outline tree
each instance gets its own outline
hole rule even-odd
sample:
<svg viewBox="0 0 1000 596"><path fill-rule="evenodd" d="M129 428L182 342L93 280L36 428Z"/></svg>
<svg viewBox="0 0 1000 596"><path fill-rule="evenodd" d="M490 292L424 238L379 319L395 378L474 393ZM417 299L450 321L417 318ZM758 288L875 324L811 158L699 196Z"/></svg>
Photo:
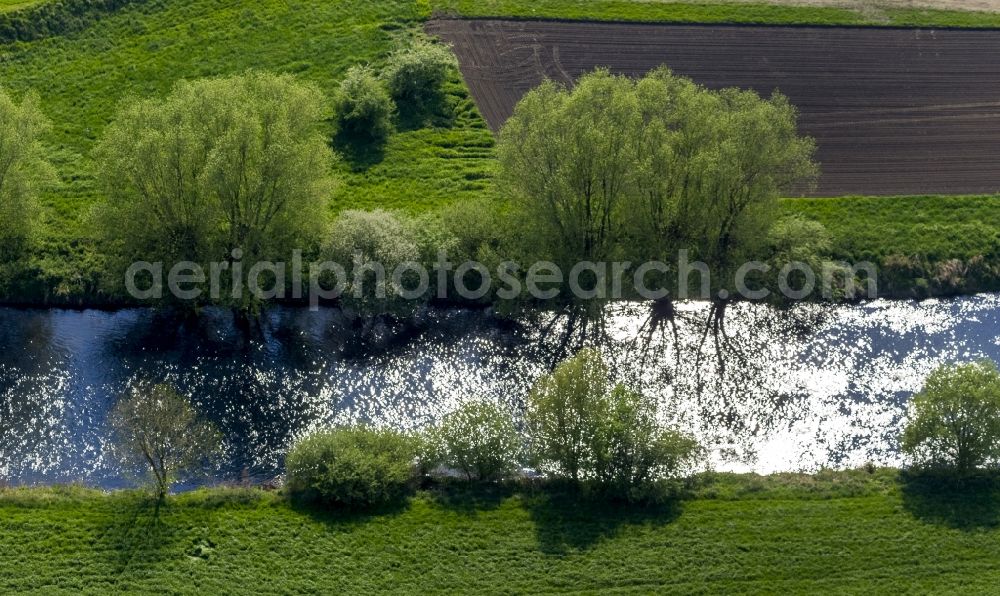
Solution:
<svg viewBox="0 0 1000 596"><path fill-rule="evenodd" d="M656 490L662 481L674 478L687 464L693 463L700 450L698 444L694 439L675 430L662 427L658 420L658 409L655 400L619 384L612 391L607 402L608 409L599 420L599 429L594 435L593 451L595 462L595 475L605 492L614 498L632 502L655 500L660 496Z"/></svg>
<svg viewBox="0 0 1000 596"><path fill-rule="evenodd" d="M54 180L54 170L45 157L45 151L40 139L51 127L41 110L38 95L29 91L18 104L4 89L0 88L0 263L14 260L22 254L32 235L33 224L36 218L38 192Z"/></svg>
<svg viewBox="0 0 1000 596"><path fill-rule="evenodd" d="M509 198L520 224L532 228L526 235L525 258L529 260L552 260L566 269L580 260L600 261L612 258L621 234L621 214L631 189L642 122L632 83L627 78L612 76L606 71L600 70L581 78L573 91L547 80L523 98L501 131L498 147L499 170L498 181L504 195Z"/></svg>
<svg viewBox="0 0 1000 596"><path fill-rule="evenodd" d="M768 229L776 216L777 199L807 186L816 175L813 140L797 136L795 108L779 93L766 100L751 91L706 89L662 67L637 81L598 70L582 77L571 90L548 80L523 98L500 133L498 183L501 194L512 202L512 215L531 230L523 236L522 249L527 257L551 259L564 268L580 261L607 261L621 256L640 262L655 259L673 261L677 250L688 249L690 258L704 260L717 275L750 256L758 256L763 248L761 229Z"/></svg>
<svg viewBox="0 0 1000 596"><path fill-rule="evenodd" d="M383 210L364 211L350 210L340 214L335 221L324 251L325 257L345 268L345 285L341 302L363 316L374 316L388 314L403 316L410 314L421 304L422 295L410 301L408 292L419 289L420 279L414 268L405 266L421 262L421 252L417 236L410 222L398 214ZM401 275L393 276L397 269Z"/></svg>
<svg viewBox="0 0 1000 596"><path fill-rule="evenodd" d="M419 41L406 48L395 51L389 56L384 72L384 76L389 92L401 112L412 114L424 112L437 107L444 98L442 88L451 70L457 66L457 62L449 47L424 41Z"/></svg>
<svg viewBox="0 0 1000 596"><path fill-rule="evenodd" d="M312 433L295 444L286 457L287 486L290 494L303 501L329 505L339 505L354 508L365 508L388 504L402 497L415 477L417 446L413 438L396 431L355 427L326 430Z"/></svg>
<svg viewBox="0 0 1000 596"><path fill-rule="evenodd" d="M593 471L592 447L599 429L597 421L601 412L606 410L608 369L599 352L592 349L585 349L572 358L559 364L552 374L542 377L533 387L528 397L527 420L534 455L543 467L570 478L576 483Z"/></svg>
<svg viewBox="0 0 1000 596"><path fill-rule="evenodd" d="M167 269L182 261L195 262L210 271L208 264L217 261L232 270L240 259L249 267L261 261L290 262L295 249L308 249L317 243L324 228L324 215L331 189L333 156L322 129L324 99L317 89L288 75L250 73L238 76L178 83L165 99L134 100L126 104L106 130L96 152L109 199L96 218L112 253L118 257L113 264L113 279L120 279L128 263L135 261L162 262ZM250 312L260 305L248 291L232 292L232 275L222 275L223 289L212 301Z"/></svg>
<svg viewBox="0 0 1000 596"><path fill-rule="evenodd" d="M350 140L368 143L383 143L392 132L395 107L388 92L372 70L368 67L353 67L348 70L344 79L341 83L334 102L334 110L339 132Z"/></svg>
<svg viewBox="0 0 1000 596"><path fill-rule="evenodd" d="M904 431L902 443L903 450L919 465L931 467L952 468L964 476L980 467L1000 461L1000 374L995 363L984 360L979 362L941 366L930 374L921 392L914 397L910 406L909 419Z"/></svg>
<svg viewBox="0 0 1000 596"><path fill-rule="evenodd" d="M189 401L168 385L161 384L150 386L142 385L135 388L130 397L120 400L111 412L110 423L115 435L117 451L125 466L131 470L144 470L148 476L158 499L164 499L173 483L210 459L219 451L222 437L213 424L200 419Z"/></svg>
<svg viewBox="0 0 1000 596"><path fill-rule="evenodd" d="M444 465L463 472L470 481L474 479L485 481L499 480L509 476L516 470L521 450L521 438L514 424L510 413L491 403L483 401L467 403L445 417L434 434L442 452Z"/></svg>

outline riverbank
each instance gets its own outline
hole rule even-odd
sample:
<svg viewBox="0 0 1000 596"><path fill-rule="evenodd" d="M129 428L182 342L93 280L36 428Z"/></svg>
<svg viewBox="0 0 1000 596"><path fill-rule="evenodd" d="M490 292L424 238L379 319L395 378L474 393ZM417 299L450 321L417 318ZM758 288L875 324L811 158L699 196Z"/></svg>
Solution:
<svg viewBox="0 0 1000 596"><path fill-rule="evenodd" d="M576 590L600 592L786 592L990 592L1000 580L1000 496L996 479L978 479L961 487L914 481L891 469L799 475L756 476L706 475L698 477L679 500L657 509L624 509L539 490L434 488L393 509L372 514L320 511L293 506L279 494L243 489L216 489L175 496L158 510L136 492L101 493L77 488L10 489L0 492L1 591L63 593L124 591L188 593L251 592L443 592L466 593Z"/></svg>

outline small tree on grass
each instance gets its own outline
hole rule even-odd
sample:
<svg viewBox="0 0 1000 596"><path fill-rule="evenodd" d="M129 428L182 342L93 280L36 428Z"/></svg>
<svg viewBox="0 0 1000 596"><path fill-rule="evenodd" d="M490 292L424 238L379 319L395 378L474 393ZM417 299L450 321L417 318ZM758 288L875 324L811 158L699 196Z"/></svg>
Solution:
<svg viewBox="0 0 1000 596"><path fill-rule="evenodd" d="M38 139L49 129L50 124L41 111L37 94L29 93L18 103L0 88L0 263L16 259L20 255L31 235L37 208L37 196L40 189L54 179L54 171L44 156L44 149Z"/></svg>
<svg viewBox="0 0 1000 596"><path fill-rule="evenodd" d="M509 413L496 405L488 402L469 402L445 417L434 434L442 453L442 463L465 474L468 480L475 479L485 481L499 480L510 476L517 468L522 445L521 438Z"/></svg>
<svg viewBox="0 0 1000 596"><path fill-rule="evenodd" d="M596 421L606 407L608 370L599 352L591 349L585 349L576 356L558 365L553 373L540 379L531 390L528 401L527 420L530 431L533 453L542 467L576 481L582 480L593 467L591 447L598 431Z"/></svg>
<svg viewBox="0 0 1000 596"><path fill-rule="evenodd" d="M658 410L656 400L620 385L613 389L607 401L607 409L598 421L598 430L594 434L593 450L595 463L595 475L605 493L614 498L630 502L655 501L663 494L662 482L676 477L686 465L693 463L700 452L700 447L694 439L673 429L665 428L658 421Z"/></svg>
<svg viewBox="0 0 1000 596"><path fill-rule="evenodd" d="M612 499L632 502L657 500L662 494L662 482L676 477L688 463L693 463L701 450L695 440L660 424L656 401L620 385L612 387L609 382L609 371L599 352L587 349L558 366L555 371L538 382L530 394L527 417L535 454L543 468L573 480L585 482Z"/></svg>
<svg viewBox="0 0 1000 596"><path fill-rule="evenodd" d="M156 495L161 500L166 496L170 486L183 475L206 463L221 447L221 435L213 424L200 419L188 400L169 385L161 385L137 387L130 397L121 400L111 412L111 424L115 434L117 449L125 465L132 470L142 470L148 475Z"/></svg>
<svg viewBox="0 0 1000 596"><path fill-rule="evenodd" d="M340 134L352 141L371 143L380 143L385 141L391 133L393 125L392 120L395 108L389 93L371 69L367 67L353 67L347 71L335 97L334 108Z"/></svg>
<svg viewBox="0 0 1000 596"><path fill-rule="evenodd" d="M992 361L984 361L972 363L941 366L930 374L922 391L913 398L909 420L904 432L902 446L919 466L953 469L963 476L983 466L996 463L1000 458L1000 372Z"/></svg>
<svg viewBox="0 0 1000 596"><path fill-rule="evenodd" d="M413 113L427 110L433 108L443 100L442 86L447 79L450 69L457 67L457 61L447 46L421 41L409 47L395 52L389 58L384 73L389 92L400 110Z"/></svg>

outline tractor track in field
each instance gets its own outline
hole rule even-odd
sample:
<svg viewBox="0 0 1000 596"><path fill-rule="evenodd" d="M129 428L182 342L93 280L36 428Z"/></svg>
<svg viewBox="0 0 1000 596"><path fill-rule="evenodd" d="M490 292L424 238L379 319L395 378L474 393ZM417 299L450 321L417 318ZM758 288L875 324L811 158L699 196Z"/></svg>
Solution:
<svg viewBox="0 0 1000 596"><path fill-rule="evenodd" d="M428 32L453 44L464 76L481 111L491 128L498 131L522 96L545 78L567 83L598 66L608 67L614 72L639 76L662 64L711 88L734 86L754 89L764 95L780 89L800 110L800 131L817 139L822 174L814 196L997 193L1000 189L1000 31L907 29L671 25L549 21L439 20L427 24Z"/></svg>

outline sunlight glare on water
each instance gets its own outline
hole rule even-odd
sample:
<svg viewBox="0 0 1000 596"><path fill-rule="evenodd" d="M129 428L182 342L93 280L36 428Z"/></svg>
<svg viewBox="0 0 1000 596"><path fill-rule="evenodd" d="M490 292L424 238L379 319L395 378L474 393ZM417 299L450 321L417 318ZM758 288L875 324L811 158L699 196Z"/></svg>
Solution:
<svg viewBox="0 0 1000 596"><path fill-rule="evenodd" d="M226 435L225 463L213 474L216 481L236 480L245 468L254 479L268 479L280 474L283 455L291 441L314 427L364 421L410 429L430 424L465 400L484 398L506 404L519 416L530 384L560 360L586 345L602 349L618 380L638 386L661 401L666 419L697 435L711 450L711 466L719 470L769 472L901 463L896 444L907 402L932 368L943 362L987 357L1000 360L1000 295L917 302L881 300L859 305L802 305L786 310L751 304L731 305L716 323L707 304L680 304L671 319L650 319L650 305L629 303L610 306L602 320L586 323L550 313L536 313L512 324L474 311L429 311L405 328L377 324L363 333L353 330L335 310L272 309L266 316L261 333L247 338L224 311L209 311L196 323L179 323L147 309L114 312L0 309L0 477L16 483L80 481L112 488L124 484L108 446L107 411L137 378L175 383Z"/></svg>

